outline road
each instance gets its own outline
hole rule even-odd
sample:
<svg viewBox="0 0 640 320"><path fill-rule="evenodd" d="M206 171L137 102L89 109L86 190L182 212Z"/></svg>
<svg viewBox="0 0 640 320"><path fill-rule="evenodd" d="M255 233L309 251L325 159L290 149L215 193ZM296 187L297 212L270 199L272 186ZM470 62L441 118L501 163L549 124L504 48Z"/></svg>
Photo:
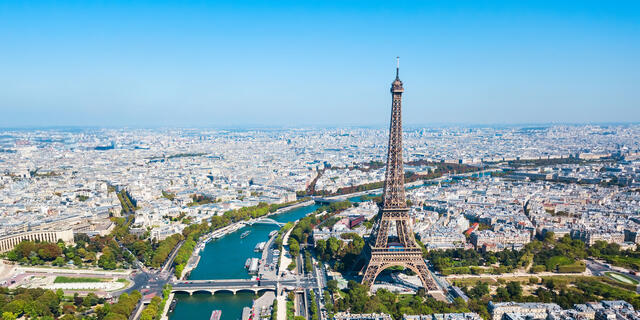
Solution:
<svg viewBox="0 0 640 320"><path fill-rule="evenodd" d="M302 258L303 253L301 250L298 255L296 257L297 271L298 275L303 276L304 274L304 262Z"/></svg>
<svg viewBox="0 0 640 320"><path fill-rule="evenodd" d="M607 264L594 260L589 259L585 261L588 269L595 275L604 276L606 272L614 272L622 274L639 282L640 284L640 276L630 274L628 270L623 268L617 267L612 267L608 264ZM640 285L636 288L636 292L640 293Z"/></svg>
<svg viewBox="0 0 640 320"><path fill-rule="evenodd" d="M302 316L308 319L307 312L305 304L305 294L301 293L297 293L296 296L296 311L297 315Z"/></svg>

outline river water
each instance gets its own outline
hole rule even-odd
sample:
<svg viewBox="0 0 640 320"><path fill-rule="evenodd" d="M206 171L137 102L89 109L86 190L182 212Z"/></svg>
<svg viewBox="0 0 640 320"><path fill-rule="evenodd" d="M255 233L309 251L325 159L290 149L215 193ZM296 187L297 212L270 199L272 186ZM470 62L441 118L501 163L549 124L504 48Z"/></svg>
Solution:
<svg viewBox="0 0 640 320"><path fill-rule="evenodd" d="M218 279L234 279L251 278L244 266L246 259L250 257L261 257L260 253L254 252L254 248L257 243L268 240L268 235L271 231L279 229L277 225L256 224L244 227L219 239L210 241L200 253L201 258L197 267L191 273L188 279L195 280ZM177 303L174 311L168 315L171 320L204 320L209 319L212 310L222 310L221 320L233 320L240 319L243 307L251 306L255 295L248 292L240 292L236 294L220 292L213 295L206 293L195 293L191 296L180 293L176 294ZM319 205L313 205L296 208L271 217L278 222L287 222L299 219L316 210ZM252 232L241 240L240 235L248 230Z"/></svg>

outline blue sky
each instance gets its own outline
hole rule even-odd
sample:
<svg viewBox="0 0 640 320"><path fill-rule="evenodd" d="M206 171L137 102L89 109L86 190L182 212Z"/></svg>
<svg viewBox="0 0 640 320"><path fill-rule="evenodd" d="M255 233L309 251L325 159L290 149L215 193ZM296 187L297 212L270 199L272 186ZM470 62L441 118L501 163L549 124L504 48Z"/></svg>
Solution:
<svg viewBox="0 0 640 320"><path fill-rule="evenodd" d="M388 123L390 104L389 86L394 77L395 56L401 56L400 75L405 84L404 119L408 125L621 122L640 122L640 2L632 1L286 1L171 2L165 1L0 1L0 127L45 126L192 126L204 127L263 126L380 126Z"/></svg>

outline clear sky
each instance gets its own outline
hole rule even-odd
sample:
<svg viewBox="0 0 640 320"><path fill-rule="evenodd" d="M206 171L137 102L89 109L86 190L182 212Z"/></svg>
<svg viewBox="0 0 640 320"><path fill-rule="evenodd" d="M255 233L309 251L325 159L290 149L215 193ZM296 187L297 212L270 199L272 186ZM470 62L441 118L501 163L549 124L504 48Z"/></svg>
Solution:
<svg viewBox="0 0 640 320"><path fill-rule="evenodd" d="M407 124L507 124L534 123L640 122L640 1L316 1L76 1L0 1L0 127L45 126L179 126L218 127L241 126L331 126L354 125L377 126L388 124L390 105L389 87L395 75L395 56L401 56L400 75L405 84L404 119Z"/></svg>

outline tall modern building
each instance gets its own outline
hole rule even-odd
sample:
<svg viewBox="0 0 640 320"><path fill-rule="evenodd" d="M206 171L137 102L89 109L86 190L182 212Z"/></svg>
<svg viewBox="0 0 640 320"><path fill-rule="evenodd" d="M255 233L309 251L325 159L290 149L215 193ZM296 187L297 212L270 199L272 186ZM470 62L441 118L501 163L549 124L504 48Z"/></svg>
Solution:
<svg viewBox="0 0 640 320"><path fill-rule="evenodd" d="M402 151L402 128L401 107L402 95L404 91L402 82L399 78L399 60L396 72L396 77L391 86L392 104L386 172L383 195L383 206L379 213L376 224L369 242L370 248L370 259L363 278L362 283L373 284L376 278L384 269L394 266L400 266L411 269L418 275L424 287L429 291L439 291L438 287L430 275L422 255L422 251L415 239L406 202L404 183L404 175Z"/></svg>

